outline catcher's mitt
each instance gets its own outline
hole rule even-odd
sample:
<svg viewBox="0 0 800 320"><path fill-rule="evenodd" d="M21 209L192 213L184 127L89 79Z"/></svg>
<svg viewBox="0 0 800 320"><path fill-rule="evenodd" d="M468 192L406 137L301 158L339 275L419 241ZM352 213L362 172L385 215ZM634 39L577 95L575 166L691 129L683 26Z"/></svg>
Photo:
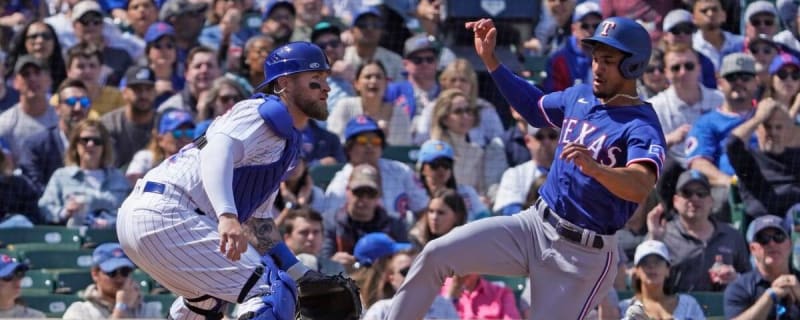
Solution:
<svg viewBox="0 0 800 320"><path fill-rule="evenodd" d="M296 319L303 320L321 320L330 319L342 320L359 319L362 311L362 305L359 293L359 288L352 279L346 277L341 274L331 276L322 274L315 271L310 271L298 280L298 299Z"/></svg>

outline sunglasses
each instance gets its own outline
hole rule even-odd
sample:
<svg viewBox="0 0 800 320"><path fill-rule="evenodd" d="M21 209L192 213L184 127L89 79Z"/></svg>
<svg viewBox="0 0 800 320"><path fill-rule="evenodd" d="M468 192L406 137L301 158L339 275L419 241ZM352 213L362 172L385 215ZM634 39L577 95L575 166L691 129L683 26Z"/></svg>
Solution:
<svg viewBox="0 0 800 320"><path fill-rule="evenodd" d="M685 25L680 25L675 27L668 31L672 34L676 36L683 35L690 35L696 32L696 27L690 24L683 24Z"/></svg>
<svg viewBox="0 0 800 320"><path fill-rule="evenodd" d="M428 166L433 170L446 169L452 169L452 161L448 160L436 160L429 163L428 162Z"/></svg>
<svg viewBox="0 0 800 320"><path fill-rule="evenodd" d="M754 240L758 243L762 245L767 245L770 241L774 241L776 244L780 244L786 241L787 237L785 233L780 232L776 232L771 234L763 232L756 235Z"/></svg>
<svg viewBox="0 0 800 320"><path fill-rule="evenodd" d="M473 108L465 107L467 108L456 108L451 110L451 113L457 115L470 115L474 114L475 109Z"/></svg>
<svg viewBox="0 0 800 320"><path fill-rule="evenodd" d="M338 48L341 46L342 42L338 39L332 39L332 40L325 42L320 41L315 43L320 48L324 49L328 47L334 48Z"/></svg>
<svg viewBox="0 0 800 320"><path fill-rule="evenodd" d="M175 46L174 42L170 41L162 42L164 43L158 42L151 46L157 49L174 49L175 47Z"/></svg>
<svg viewBox="0 0 800 320"><path fill-rule="evenodd" d="M398 273L403 276L406 277L408 273L410 270L410 266L404 268L399 270Z"/></svg>
<svg viewBox="0 0 800 320"><path fill-rule="evenodd" d="M80 137L78 141L81 145L88 145L90 141L91 142L96 146L102 146L103 144L103 139L100 137Z"/></svg>
<svg viewBox="0 0 800 320"><path fill-rule="evenodd" d="M645 73L651 74L656 72L657 71L658 71L663 74L664 72L664 66L662 65L648 65L645 69Z"/></svg>
<svg viewBox="0 0 800 320"><path fill-rule="evenodd" d="M591 31L595 30L599 25L599 23L589 24L591 23L581 23L580 27L584 30Z"/></svg>
<svg viewBox="0 0 800 320"><path fill-rule="evenodd" d="M705 198L709 196L710 192L709 191L695 190L681 190L679 193L681 196L688 199L695 195L699 198Z"/></svg>
<svg viewBox="0 0 800 320"><path fill-rule="evenodd" d="M780 80L786 80L790 78L795 81L800 80L800 71L796 70L791 72L787 70L783 69L785 70L779 70L776 74Z"/></svg>
<svg viewBox="0 0 800 320"><path fill-rule="evenodd" d="M98 26L102 24L103 22L102 18L82 18L78 20L80 24L84 25L85 26Z"/></svg>
<svg viewBox="0 0 800 320"><path fill-rule="evenodd" d="M748 82L754 79L754 75L753 74L745 73L733 73L735 74L731 74L724 76L724 79L730 83L733 83L739 81Z"/></svg>
<svg viewBox="0 0 800 320"><path fill-rule="evenodd" d="M377 146L375 147L382 146L383 142L383 140L379 137L374 137L360 136L355 139L356 144L364 146L368 145Z"/></svg>
<svg viewBox="0 0 800 320"><path fill-rule="evenodd" d="M25 277L25 271L23 270L16 270L11 274L7 276L0 278L0 280L7 282L9 282L13 280L17 280L22 279Z"/></svg>
<svg viewBox="0 0 800 320"><path fill-rule="evenodd" d="M42 32L40 33L35 33L26 35L26 39L29 40L33 40L37 38L41 38L43 40L48 41L53 39L53 35L49 34L51 33Z"/></svg>
<svg viewBox="0 0 800 320"><path fill-rule="evenodd" d="M382 23L378 22L358 22L360 23L356 23L356 27L360 29L370 29L375 30L382 29L384 25Z"/></svg>
<svg viewBox="0 0 800 320"><path fill-rule="evenodd" d="M557 140L559 135L555 132L543 133L537 132L534 136L534 138L538 141L542 141L546 139L553 140L553 141Z"/></svg>
<svg viewBox="0 0 800 320"><path fill-rule="evenodd" d="M414 64L419 65L423 63L432 64L436 62L436 57L434 56L427 56L423 57L417 56L407 58Z"/></svg>
<svg viewBox="0 0 800 320"><path fill-rule="evenodd" d="M220 95L218 98L221 100L219 101L226 104L229 103L234 102L242 98L238 95L234 94L235 95Z"/></svg>
<svg viewBox="0 0 800 320"><path fill-rule="evenodd" d="M774 19L751 19L750 24L755 27L760 27L764 26L769 27L774 25L775 23Z"/></svg>
<svg viewBox="0 0 800 320"><path fill-rule="evenodd" d="M85 96L80 97L74 96L64 99L63 102L64 104L72 107L76 105L76 104L80 104L81 108L87 109L91 107L91 102L89 98Z"/></svg>
<svg viewBox="0 0 800 320"><path fill-rule="evenodd" d="M750 52L755 55L756 54L771 54L775 52L775 48L771 46L761 46L757 47L755 46L750 48Z"/></svg>
<svg viewBox="0 0 800 320"><path fill-rule="evenodd" d="M193 129L177 129L171 131L172 136L176 139L183 139L181 138L193 139L194 137L195 130Z"/></svg>
<svg viewBox="0 0 800 320"><path fill-rule="evenodd" d="M696 64L693 62L688 62L681 64L677 64L670 66L670 70L675 73L679 72L682 68L690 72L695 70Z"/></svg>
<svg viewBox="0 0 800 320"><path fill-rule="evenodd" d="M380 193L376 190L371 188L363 188L363 187L351 191L355 197L360 198L366 198L373 199L378 198L379 194Z"/></svg>
<svg viewBox="0 0 800 320"><path fill-rule="evenodd" d="M118 277L116 276L121 275L123 277L127 277L133 272L133 268L123 267L124 268L119 268L113 271L109 272L104 272L108 277L113 278Z"/></svg>

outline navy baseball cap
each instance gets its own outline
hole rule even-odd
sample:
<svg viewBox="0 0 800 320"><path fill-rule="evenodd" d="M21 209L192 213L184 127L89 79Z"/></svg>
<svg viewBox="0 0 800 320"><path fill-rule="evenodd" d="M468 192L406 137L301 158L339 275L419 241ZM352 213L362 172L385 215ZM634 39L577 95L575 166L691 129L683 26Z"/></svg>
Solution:
<svg viewBox="0 0 800 320"><path fill-rule="evenodd" d="M177 109L173 109L171 110L167 110L161 117L158 126L158 133L163 134L174 130L185 124L190 124L194 126L194 121L192 115L188 112L183 110Z"/></svg>
<svg viewBox="0 0 800 320"><path fill-rule="evenodd" d="M150 44L157 41L164 36L168 36L175 37L175 31L173 27L169 24L164 22L155 22L149 26L145 34L144 39L147 44Z"/></svg>
<svg viewBox="0 0 800 320"><path fill-rule="evenodd" d="M0 254L0 278L4 278L13 274L19 270L26 271L29 269L29 265L20 262L6 254Z"/></svg>
<svg viewBox="0 0 800 320"><path fill-rule="evenodd" d="M285 0L268 0L265 9L263 16L263 19L267 19L274 9L279 6L284 6L290 11L292 15L296 15L296 10L294 5L291 1Z"/></svg>
<svg viewBox="0 0 800 320"><path fill-rule="evenodd" d="M774 57L770 65L769 70L769 74L772 75L776 74L781 68L788 65L792 65L800 69L800 60L795 56L791 54L785 53L780 53Z"/></svg>
<svg viewBox="0 0 800 320"><path fill-rule="evenodd" d="M381 232L373 232L365 235L356 242L354 249L354 255L358 263L364 266L369 266L379 259L387 257L402 251L410 250L413 246L409 243L405 243L397 242L386 234Z"/></svg>
<svg viewBox="0 0 800 320"><path fill-rule="evenodd" d="M142 84L151 85L155 85L156 80L155 75L153 70L148 67L144 66L133 66L128 69L125 74L124 81L124 86L129 86Z"/></svg>
<svg viewBox="0 0 800 320"><path fill-rule="evenodd" d="M356 26L358 20L368 15L370 15L374 16L378 18L381 18L381 14L379 10L375 7L371 6L369 6L359 10L353 17L352 26Z"/></svg>
<svg viewBox="0 0 800 320"><path fill-rule="evenodd" d="M445 158L450 160L454 160L454 152L452 147L447 143L442 141L436 140L427 140L421 147L419 151L418 158L419 163L429 163L437 159L441 158Z"/></svg>
<svg viewBox="0 0 800 320"><path fill-rule="evenodd" d="M359 115L354 117L347 123L344 134L345 134L345 142L356 136L360 134L365 133L373 132L378 134L383 140L384 136L383 131L381 130L376 121L369 117L365 115Z"/></svg>
<svg viewBox="0 0 800 320"><path fill-rule="evenodd" d="M676 184L676 191L681 191L688 183L696 182L702 185L706 189L710 190L711 186L707 177L701 172L697 170L688 170L683 172L679 177Z"/></svg>
<svg viewBox="0 0 800 320"><path fill-rule="evenodd" d="M134 264L126 255L119 244L120 243L104 243L95 249L92 255L92 265L97 266L104 272L113 272L113 271L123 267L135 268Z"/></svg>
<svg viewBox="0 0 800 320"><path fill-rule="evenodd" d="M748 242L753 242L755 235L764 230L769 228L773 228L783 232L786 236L790 235L788 231L788 223L779 217L774 215L765 215L755 219L749 226L746 234L746 238Z"/></svg>

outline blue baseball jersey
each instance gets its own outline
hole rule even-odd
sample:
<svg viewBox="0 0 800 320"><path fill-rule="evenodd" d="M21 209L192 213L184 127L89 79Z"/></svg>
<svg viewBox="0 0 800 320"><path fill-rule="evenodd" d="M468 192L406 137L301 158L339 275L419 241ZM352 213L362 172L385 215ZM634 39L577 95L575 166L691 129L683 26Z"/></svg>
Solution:
<svg viewBox="0 0 800 320"><path fill-rule="evenodd" d="M545 95L538 89L512 73L502 65L491 74L504 97L534 127L560 127L561 132L555 158L545 183L540 190L540 195L557 214L576 225L603 234L611 234L622 228L639 204L617 197L596 180L582 173L574 163L559 158L564 146L570 142L583 145L593 152L593 158L600 164L611 167L625 167L635 162L649 163L659 176L664 161L666 142L656 113L649 103L636 106L617 107L604 105L594 96L591 86L584 84L571 87L566 90Z"/></svg>
<svg viewBox="0 0 800 320"><path fill-rule="evenodd" d="M735 128L743 123L752 116L753 112L749 112L744 114L738 114L723 112L718 109L715 109L701 116L693 125L688 135L686 145L686 152L689 164L693 160L699 158L705 158L717 167L719 170L728 175L734 175L735 171L731 164L725 151L727 142L731 131ZM749 142L750 146L756 146L757 143L754 135Z"/></svg>

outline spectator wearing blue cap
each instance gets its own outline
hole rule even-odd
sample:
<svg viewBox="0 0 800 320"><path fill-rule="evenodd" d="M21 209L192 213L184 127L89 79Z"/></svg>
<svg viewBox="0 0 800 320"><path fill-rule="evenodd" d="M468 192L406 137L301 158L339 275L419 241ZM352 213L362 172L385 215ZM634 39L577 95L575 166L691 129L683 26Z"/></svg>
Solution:
<svg viewBox="0 0 800 320"><path fill-rule="evenodd" d="M64 158L53 155L63 155L67 147L64 137L69 137L72 133L73 128L89 116L92 106L92 102L89 95L87 86L81 80L68 79L60 84L54 95L57 101L54 108L59 117L57 125L37 133L26 140L21 147L21 155L18 165L22 172L31 182L34 189L41 193L55 170L64 166Z"/></svg>
<svg viewBox="0 0 800 320"><path fill-rule="evenodd" d="M368 60L376 60L381 62L386 69L388 77L390 81L401 80L403 67L402 58L397 54L379 45L383 35L385 35L384 24L380 11L374 7L366 6L357 12L354 18L350 30L353 40L353 44L347 47L344 54L344 61L353 66L357 66L362 64Z"/></svg>
<svg viewBox="0 0 800 320"><path fill-rule="evenodd" d="M154 107L155 93L155 72L150 68L143 66L133 66L126 74L123 92L124 105L104 115L101 120L109 132L114 143L113 148L115 156L115 166L122 167L129 163L135 153L145 147L150 140L150 136L156 114Z"/></svg>
<svg viewBox="0 0 800 320"><path fill-rule="evenodd" d="M497 214L509 215L517 213L526 208L527 200L530 196L532 186L542 183L546 179L558 145L559 133L558 129L546 127L539 129L528 124L523 139L530 156L530 160L506 170L501 178L492 210Z"/></svg>
<svg viewBox="0 0 800 320"><path fill-rule="evenodd" d="M470 186L457 183L453 171L454 163L455 159L454 152L451 146L445 142L437 140L428 140L421 146L416 167L418 177L433 202L434 195L445 189L450 189L456 192L462 198L466 206L468 213L465 217L465 221L473 221L490 215L489 211L483 203L475 189Z"/></svg>
<svg viewBox="0 0 800 320"><path fill-rule="evenodd" d="M600 6L596 3L591 1L587 1L576 6L572 18L571 30L572 34L565 42L562 47L556 50L548 56L546 72L547 70L547 76L543 84L545 91L548 92L560 91L577 83L591 83L591 59L580 45L582 39L591 37L602 19Z"/></svg>
<svg viewBox="0 0 800 320"><path fill-rule="evenodd" d="M118 243L104 243L97 247L92 254L92 261L91 274L93 282L83 292L82 297L84 301L73 302L64 313L63 319L85 320L94 319L147 318L161 318L161 307L159 302L143 302L141 289L131 276L136 267L131 260L127 257Z"/></svg>
<svg viewBox="0 0 800 320"><path fill-rule="evenodd" d="M110 136L106 128L97 120L88 119L79 123L73 130L69 137L65 158L65 166L55 171L49 181L38 203L41 214L46 222L74 227L88 226L92 228L113 228L117 210L129 192L130 187L122 172L113 165L113 150Z"/></svg>
<svg viewBox="0 0 800 320"><path fill-rule="evenodd" d="M411 127L411 120L402 108L397 108L383 99L385 95L388 84L386 69L379 61L367 61L356 69L354 86L358 96L341 98L333 108L327 123L328 129L337 135L344 141L344 133L347 122L354 117L363 114L375 119L386 137L386 144L391 145L411 145L412 140Z"/></svg>
<svg viewBox="0 0 800 320"><path fill-rule="evenodd" d="M134 185L138 179L142 178L151 169L156 166L164 160L175 154L184 146L192 142L195 136L195 124L191 114L185 111L176 109L170 109L158 115L160 116L156 120L157 126L153 130L150 140L145 148L136 152L127 167L125 174L130 184Z"/></svg>
<svg viewBox="0 0 800 320"><path fill-rule="evenodd" d="M345 129L345 141L344 148L348 163L336 174L327 188L326 193L328 200L328 212L339 210L344 205L348 181L354 166L366 163L376 167L380 173L381 200L383 206L390 216L411 220L415 213L419 213L426 208L429 199L423 187L415 180L413 171L405 164L398 161L381 158L383 149L386 143L384 134L374 119L364 115L360 115L350 120Z"/></svg>
<svg viewBox="0 0 800 320"><path fill-rule="evenodd" d="M321 255L341 264L347 268L357 261L354 255L354 246L366 233L382 232L399 241L407 241L408 237L405 223L397 217L389 215L381 204L381 176L377 169L369 164L360 164L353 168L347 185L345 205L340 209L336 211L326 219L324 228L325 238Z"/></svg>
<svg viewBox="0 0 800 320"><path fill-rule="evenodd" d="M794 126L785 108L778 100L764 99L759 104L753 116L732 130L726 142L726 151L738 180L739 189L747 214L745 222L764 215L776 215L782 217L791 213L789 208L800 202L800 173L798 166L800 162L800 148L792 145ZM783 63L773 64L781 75L788 77L797 77L798 80L787 79L796 88L800 88L800 72L796 58L792 58L794 65L787 67L776 67ZM754 132L757 139L757 147L744 142L749 140ZM776 62L780 61L781 57L776 57Z"/></svg>
<svg viewBox="0 0 800 320"><path fill-rule="evenodd" d="M145 54L145 65L155 72L155 88L157 96L154 103L158 105L177 92L183 90L185 82L183 75L179 72L183 67L177 57L177 51L175 33L174 28L169 24L162 22L157 22L149 26L144 37L146 43Z"/></svg>
<svg viewBox="0 0 800 320"><path fill-rule="evenodd" d="M45 314L40 311L29 308L24 305L24 301L20 299L21 291L21 284L26 273L29 268L27 264L21 263L6 254L0 254L0 318L18 319L23 318L46 318Z"/></svg>
<svg viewBox="0 0 800 320"><path fill-rule="evenodd" d="M767 66L769 78L762 96L762 100L770 98L787 110L795 104L796 96L800 88L800 59L793 55L788 53L777 53Z"/></svg>
<svg viewBox="0 0 800 320"><path fill-rule="evenodd" d="M755 262L755 268L751 271L743 274L735 281L729 285L724 294L724 311L726 319L800 319L800 306L796 297L800 296L800 272L790 266L792 247L790 233L785 221L773 215L767 215L757 218L750 226L746 234L750 252Z"/></svg>

